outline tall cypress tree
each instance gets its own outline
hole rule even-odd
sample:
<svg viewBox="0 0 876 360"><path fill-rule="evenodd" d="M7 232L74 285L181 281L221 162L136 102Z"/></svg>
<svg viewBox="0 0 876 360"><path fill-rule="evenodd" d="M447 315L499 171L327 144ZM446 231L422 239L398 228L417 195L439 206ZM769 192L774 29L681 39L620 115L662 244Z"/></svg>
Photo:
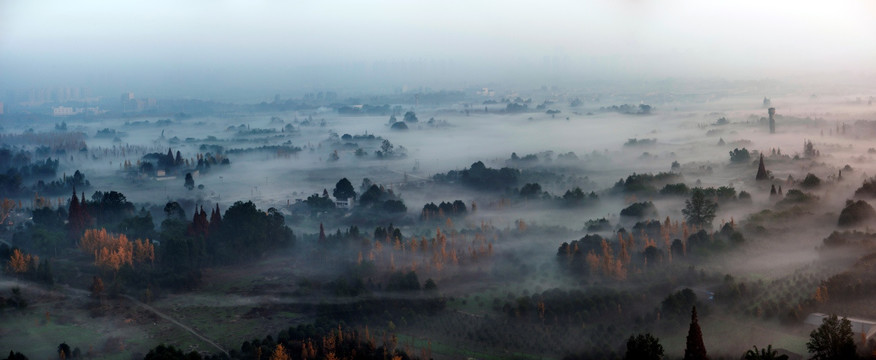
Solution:
<svg viewBox="0 0 876 360"><path fill-rule="evenodd" d="M87 216L86 206L83 201L81 204L74 187L68 211L68 224L67 222L68 230L68 238L75 246L75 244L81 236L84 231L88 221Z"/></svg>
<svg viewBox="0 0 876 360"><path fill-rule="evenodd" d="M767 180L768 178L767 171L766 173L764 162L763 154L761 154L760 157L758 170L756 176L756 180L760 181L761 180Z"/></svg>
<svg viewBox="0 0 876 360"><path fill-rule="evenodd" d="M691 322L686 340L686 344L684 360L707 360L708 358L704 344L701 330L698 324L698 320L697 316L696 307L694 306L692 310Z"/></svg>
<svg viewBox="0 0 876 360"><path fill-rule="evenodd" d="M209 220L208 233L214 236L218 232L221 227L222 220L220 211L218 203L215 208L212 212L211 210L211 215Z"/></svg>

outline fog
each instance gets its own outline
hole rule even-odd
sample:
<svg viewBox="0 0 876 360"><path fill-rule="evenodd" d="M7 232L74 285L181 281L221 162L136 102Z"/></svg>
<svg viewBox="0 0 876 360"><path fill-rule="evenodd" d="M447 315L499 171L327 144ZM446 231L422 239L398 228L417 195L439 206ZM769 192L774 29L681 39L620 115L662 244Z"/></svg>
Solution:
<svg viewBox="0 0 876 360"><path fill-rule="evenodd" d="M876 6L865 1L707 4L683 0L657 3L647 1L514 3L302 2L127 2L0 2L0 201L0 348L36 358L53 358L65 342L84 358L142 358L162 344L209 359L259 359L268 351L315 357L397 356L424 359L484 358L609 359L625 357L629 337L648 334L660 339L667 359L683 356L694 305L710 358L738 358L753 346L805 357L817 312L874 321L876 194L876 72ZM860 355L876 350L876 338L856 319L853 340Z"/></svg>
<svg viewBox="0 0 876 360"><path fill-rule="evenodd" d="M876 45L871 39L876 30L876 9L871 2L854 0L834 2L827 6L819 2L772 2L744 1L718 5L686 0L662 1L594 1L581 2L553 1L538 4L474 2L431 2L412 4L404 1L358 2L191 2L187 3L134 1L116 5L98 1L33 3L25 1L4 1L0 6L0 83L4 90L77 85L108 94L132 91L151 97L181 96L232 101L268 99L275 94L294 95L315 89L356 90L456 87L467 85L565 83L635 81L674 78L760 79L823 75L873 82Z"/></svg>

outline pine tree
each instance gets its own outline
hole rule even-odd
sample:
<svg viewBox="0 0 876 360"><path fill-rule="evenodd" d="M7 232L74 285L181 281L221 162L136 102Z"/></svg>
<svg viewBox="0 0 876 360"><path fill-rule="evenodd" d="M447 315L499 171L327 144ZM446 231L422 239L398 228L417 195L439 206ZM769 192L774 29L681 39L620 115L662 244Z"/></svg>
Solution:
<svg viewBox="0 0 876 360"><path fill-rule="evenodd" d="M211 211L211 215L210 217L208 229L208 233L213 235L217 234L221 227L222 221L221 213L218 204L216 204L215 210Z"/></svg>
<svg viewBox="0 0 876 360"><path fill-rule="evenodd" d="M686 340L686 344L684 360L707 360L708 358L704 344L700 327L698 324L698 320L697 316L696 307L694 306L692 310L691 321L688 334Z"/></svg>
<svg viewBox="0 0 876 360"><path fill-rule="evenodd" d="M81 207L81 206L74 187L68 211L68 238L73 242L77 240L84 230L85 225L84 214L85 209Z"/></svg>
<svg viewBox="0 0 876 360"><path fill-rule="evenodd" d="M766 180L769 178L765 169L764 160L763 154L761 154L760 157L758 169L756 176L756 181Z"/></svg>

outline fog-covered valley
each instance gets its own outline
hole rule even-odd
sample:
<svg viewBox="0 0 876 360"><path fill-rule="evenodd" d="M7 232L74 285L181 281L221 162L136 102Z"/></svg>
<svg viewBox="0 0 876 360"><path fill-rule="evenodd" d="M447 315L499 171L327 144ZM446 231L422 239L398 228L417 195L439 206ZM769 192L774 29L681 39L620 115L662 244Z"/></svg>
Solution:
<svg viewBox="0 0 876 360"><path fill-rule="evenodd" d="M383 359L843 359L872 357L876 350L876 231L876 142L876 41L876 4L866 0L705 2L688 0L646 1L439 2L419 1L221 2L0 0L0 354L8 359Z"/></svg>
<svg viewBox="0 0 876 360"><path fill-rule="evenodd" d="M129 112L116 115L54 117L37 114L9 114L3 124L4 199L8 199L2 248L7 261L3 346L40 358L56 352L57 342L71 345L83 357L141 357L160 343L207 356L250 358L284 344L291 354L309 350L308 340L344 334L343 346L382 349L405 356L440 358L599 358L624 357L628 337L646 333L658 338L669 358L683 356L691 307L697 305L704 343L712 358L734 358L755 346L772 346L787 354L806 354L811 313L824 312L865 319L876 318L867 302L873 222L872 195L874 109L857 91L805 94L770 83L781 96L762 97L764 90L731 83L725 91L678 96L672 87L652 91L608 94L560 88L461 90L444 97L410 92L401 103L371 104L353 97L330 102L311 96L213 110ZM856 330L859 353L872 347L867 331ZM312 350L322 356L350 351L333 347ZM775 108L773 134L768 108ZM765 173L758 175L762 154Z"/></svg>

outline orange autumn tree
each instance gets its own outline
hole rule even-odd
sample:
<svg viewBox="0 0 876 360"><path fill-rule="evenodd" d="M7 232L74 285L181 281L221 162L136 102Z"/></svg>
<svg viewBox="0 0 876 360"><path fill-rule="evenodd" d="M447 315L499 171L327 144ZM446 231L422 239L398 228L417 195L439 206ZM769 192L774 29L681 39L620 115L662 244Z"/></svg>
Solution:
<svg viewBox="0 0 876 360"><path fill-rule="evenodd" d="M124 234L113 234L108 232L104 229L87 229L80 240L79 247L83 252L94 256L95 265L106 270L118 271L125 264L132 266L135 262L139 263L154 262L154 247L148 239L144 240L129 241Z"/></svg>
<svg viewBox="0 0 876 360"><path fill-rule="evenodd" d="M286 352L285 347L281 344L277 344L274 351L271 355L270 360L290 360L291 358Z"/></svg>
<svg viewBox="0 0 876 360"><path fill-rule="evenodd" d="M155 251L154 246L150 240L146 239L138 239L133 242L133 258L134 262L139 263L154 263L155 255Z"/></svg>
<svg viewBox="0 0 876 360"><path fill-rule="evenodd" d="M32 266L32 264L38 263L38 257L23 253L18 249L14 249L9 261L9 268L11 272L18 273L24 273L28 271Z"/></svg>
<svg viewBox="0 0 876 360"><path fill-rule="evenodd" d="M12 200L7 198L3 198L5 199L0 200L0 223L5 223L7 219L11 216L16 206L15 202Z"/></svg>

